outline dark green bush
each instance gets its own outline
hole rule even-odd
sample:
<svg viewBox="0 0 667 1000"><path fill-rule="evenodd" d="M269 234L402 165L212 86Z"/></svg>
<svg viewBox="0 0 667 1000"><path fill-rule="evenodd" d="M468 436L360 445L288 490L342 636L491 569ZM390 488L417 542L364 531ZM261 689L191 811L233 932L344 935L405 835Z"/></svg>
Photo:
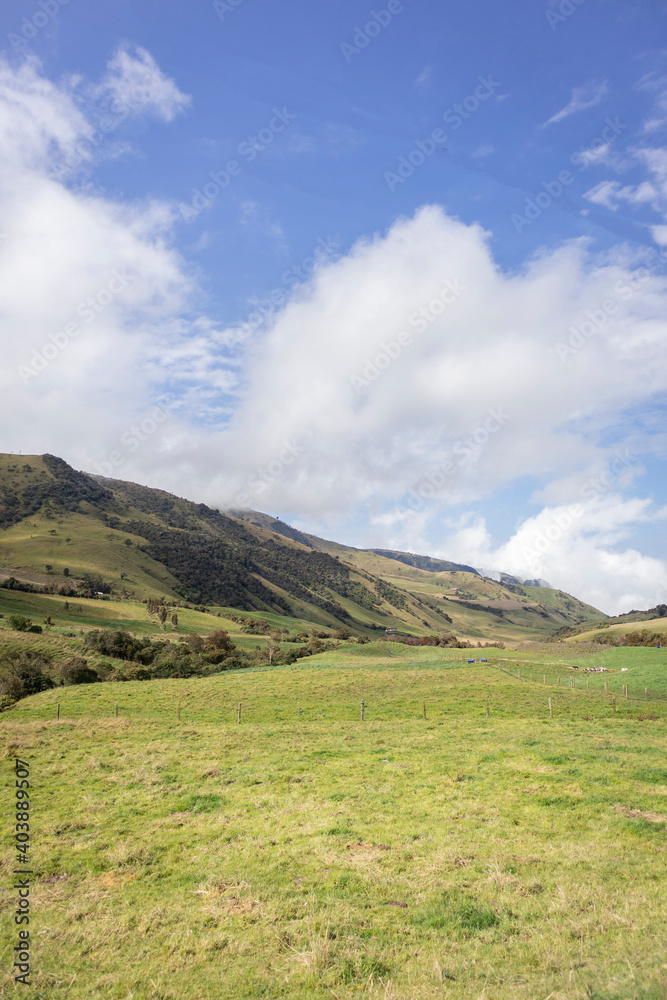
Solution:
<svg viewBox="0 0 667 1000"><path fill-rule="evenodd" d="M22 698L55 687L54 681L44 672L51 666L51 658L44 654L33 652L22 652L17 655L4 657L0 663L0 694L12 703Z"/></svg>
<svg viewBox="0 0 667 1000"><path fill-rule="evenodd" d="M61 680L64 685L72 685L98 682L100 678L96 670L88 666L88 662L84 658L75 656L63 661L59 666L58 670Z"/></svg>

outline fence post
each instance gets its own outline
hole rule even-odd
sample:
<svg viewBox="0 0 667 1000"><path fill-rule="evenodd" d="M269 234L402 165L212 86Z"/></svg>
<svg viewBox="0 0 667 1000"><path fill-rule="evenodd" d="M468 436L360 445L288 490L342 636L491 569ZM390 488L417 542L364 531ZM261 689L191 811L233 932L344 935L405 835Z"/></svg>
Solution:
<svg viewBox="0 0 667 1000"><path fill-rule="evenodd" d="M60 703L57 703L57 711L56 718L59 719L60 713Z"/></svg>
<svg viewBox="0 0 667 1000"><path fill-rule="evenodd" d="M365 719L365 704L363 700L361 702L361 720L364 721Z"/></svg>
<svg viewBox="0 0 667 1000"><path fill-rule="evenodd" d="M553 718L553 716L552 701L550 697L548 700L549 708L550 718Z"/></svg>
<svg viewBox="0 0 667 1000"><path fill-rule="evenodd" d="M613 714L615 717L616 713L616 699L614 696L612 699L613 710Z"/></svg>
<svg viewBox="0 0 667 1000"><path fill-rule="evenodd" d="M608 681L609 680L605 679L605 695L608 695Z"/></svg>
<svg viewBox="0 0 667 1000"><path fill-rule="evenodd" d="M118 704L116 701L115 706L115 716L117 719L118 715Z"/></svg>
<svg viewBox="0 0 667 1000"><path fill-rule="evenodd" d="M240 723L241 721L241 707L242 703L239 703L238 705L237 722Z"/></svg>
<svg viewBox="0 0 667 1000"><path fill-rule="evenodd" d="M490 714L489 697L487 695L486 712L486 717L489 718Z"/></svg>
<svg viewBox="0 0 667 1000"><path fill-rule="evenodd" d="M423 718L425 719L427 718L426 709L426 705L424 701L423 706Z"/></svg>
<svg viewBox="0 0 667 1000"><path fill-rule="evenodd" d="M301 712L300 706L300 702L297 702L298 717L300 718Z"/></svg>
<svg viewBox="0 0 667 1000"><path fill-rule="evenodd" d="M181 711L180 703L178 704L177 715L177 719L180 723Z"/></svg>
<svg viewBox="0 0 667 1000"><path fill-rule="evenodd" d="M648 690L649 689L645 688L645 700L648 700Z"/></svg>
<svg viewBox="0 0 667 1000"><path fill-rule="evenodd" d="M543 675L543 681L545 687L546 685L546 675Z"/></svg>

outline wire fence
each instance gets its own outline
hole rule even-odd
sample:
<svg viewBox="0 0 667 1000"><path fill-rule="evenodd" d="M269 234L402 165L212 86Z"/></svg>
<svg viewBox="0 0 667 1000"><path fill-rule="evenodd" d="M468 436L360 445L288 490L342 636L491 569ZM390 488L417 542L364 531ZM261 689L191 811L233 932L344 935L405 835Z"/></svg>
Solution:
<svg viewBox="0 0 667 1000"><path fill-rule="evenodd" d="M594 694L598 693L607 696L620 697L632 701L652 701L656 700L663 701L667 700L667 694L652 691L647 687L638 690L634 688L631 693L628 684L623 684L621 692L616 688L612 689L606 681L604 687L596 686L591 689L587 684L580 683L591 679L569 673L563 678L567 683L560 684L562 675L555 681L546 674L542 674L542 680L535 680L532 676L532 671L528 671L529 676L522 676L522 668L517 667L515 673L508 667L498 663L498 670L519 681L547 686L583 691Z"/></svg>

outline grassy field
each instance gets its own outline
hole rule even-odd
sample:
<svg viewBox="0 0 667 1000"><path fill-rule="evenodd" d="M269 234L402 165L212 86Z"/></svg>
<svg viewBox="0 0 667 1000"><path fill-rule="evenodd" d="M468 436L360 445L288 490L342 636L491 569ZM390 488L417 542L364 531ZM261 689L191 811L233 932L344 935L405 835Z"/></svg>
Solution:
<svg viewBox="0 0 667 1000"><path fill-rule="evenodd" d="M22 615L45 627L42 643L76 638L93 628L120 629L137 635L171 639L190 634L208 635L212 630L222 628L229 632L237 646L247 648L264 644L266 640L262 635L244 634L232 616L266 620L273 628L286 629L293 634L303 631L309 632L314 627L311 622L267 612L240 612L236 608L210 607L206 613L187 608L168 608L169 613L177 611L178 625L174 627L169 619L163 629L155 616L149 615L145 603L129 600L107 600L75 598L7 590L0 588L0 653L16 642L34 642L35 636L23 636L1 626L8 615ZM47 616L51 618L52 626L45 628ZM74 652L80 651L76 642Z"/></svg>
<svg viewBox="0 0 667 1000"><path fill-rule="evenodd" d="M376 645L344 646L293 666L237 671L202 679L66 687L31 697L0 716L5 797L2 996L123 1000L368 997L395 1000L442 998L497 1000L657 1000L667 995L665 955L666 702L617 699L616 715L602 689L559 687L555 678L572 674L567 658L605 660L616 685L632 675L639 684L666 676L660 651L641 648L608 650L562 644L509 650L469 651ZM14 941L10 811L16 754L31 761L34 846L32 896L33 986L15 988L9 972ZM484 653L494 653L494 662L478 663Z"/></svg>
<svg viewBox="0 0 667 1000"><path fill-rule="evenodd" d="M590 640L593 636L610 633L617 635L625 634L631 632L640 632L646 630L652 633L657 633L662 634L664 642L667 642L667 617L653 618L639 621L635 623L625 622L606 626L603 630L599 628L577 635L573 641L585 641Z"/></svg>

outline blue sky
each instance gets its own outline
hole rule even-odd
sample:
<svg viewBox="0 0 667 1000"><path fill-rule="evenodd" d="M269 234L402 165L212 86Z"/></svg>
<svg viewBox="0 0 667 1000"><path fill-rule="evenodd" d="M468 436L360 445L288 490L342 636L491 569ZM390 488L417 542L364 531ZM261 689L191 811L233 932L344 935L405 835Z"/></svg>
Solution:
<svg viewBox="0 0 667 1000"><path fill-rule="evenodd" d="M263 0L176 3L38 0L5 4L0 14L5 219L0 262L9 291L5 301L7 450L56 452L78 467L148 483L217 505L252 506L342 541L433 552L493 570L542 577L608 610L655 603L667 597L664 458L667 76L664 40L667 14L652 2L581 1L445 4L417 0L276 5ZM86 335L61 333L91 294L97 307ZM9 428L18 407L31 416Z"/></svg>

